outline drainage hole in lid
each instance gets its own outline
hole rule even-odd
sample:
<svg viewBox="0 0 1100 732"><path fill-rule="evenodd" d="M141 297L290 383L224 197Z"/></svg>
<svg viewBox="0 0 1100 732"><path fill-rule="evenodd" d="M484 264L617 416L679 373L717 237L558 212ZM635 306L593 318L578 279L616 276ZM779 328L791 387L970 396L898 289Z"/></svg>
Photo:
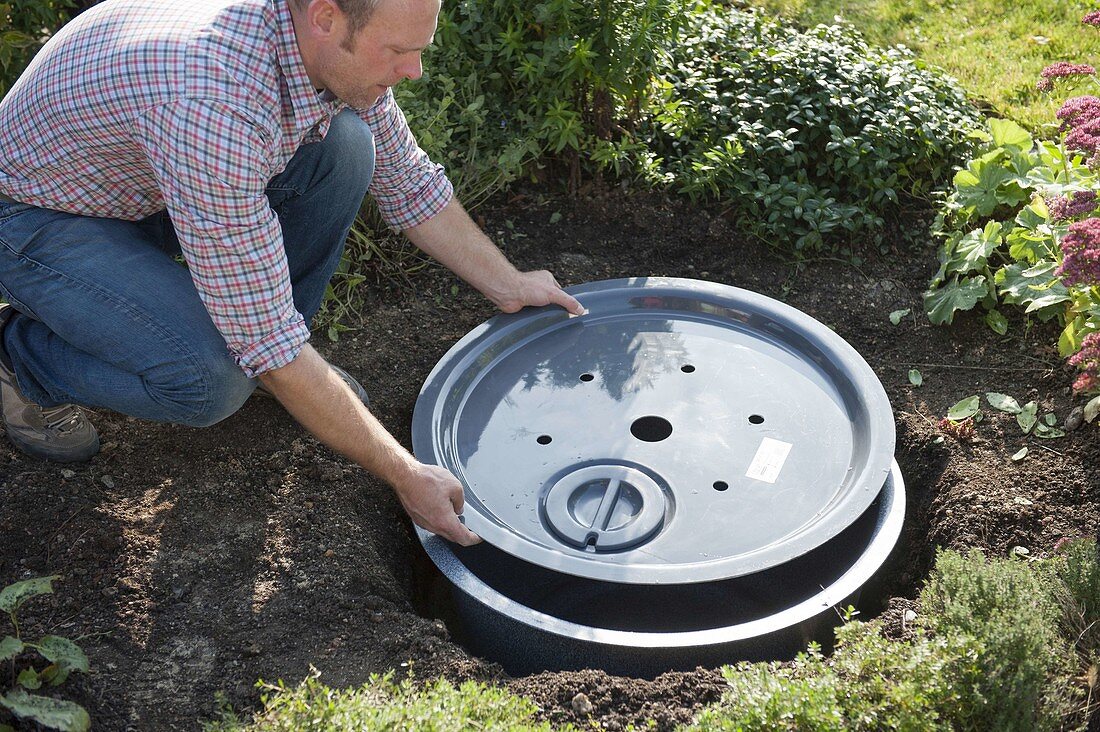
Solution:
<svg viewBox="0 0 1100 732"><path fill-rule="evenodd" d="M729 486L726 482L722 481L715 481L713 484L713 488L718 491L723 491L727 490Z"/></svg>
<svg viewBox="0 0 1100 732"><path fill-rule="evenodd" d="M590 373L584 373L579 377L581 381L586 382L592 381L594 379L594 375Z"/></svg>
<svg viewBox="0 0 1100 732"><path fill-rule="evenodd" d="M696 370L694 366L690 364L686 364L681 367L681 371L685 373L692 373Z"/></svg>
<svg viewBox="0 0 1100 732"><path fill-rule="evenodd" d="M654 442L661 441L669 437L673 430L671 423L667 420L658 416L647 416L636 419L632 424L630 430L637 439L648 442Z"/></svg>
<svg viewBox="0 0 1100 732"><path fill-rule="evenodd" d="M537 438L537 443L544 445L550 444L552 441L552 437L548 435L542 435Z"/></svg>
<svg viewBox="0 0 1100 732"><path fill-rule="evenodd" d="M755 415L750 415L748 419L750 423L755 424L760 424L765 421L763 416L754 414Z"/></svg>

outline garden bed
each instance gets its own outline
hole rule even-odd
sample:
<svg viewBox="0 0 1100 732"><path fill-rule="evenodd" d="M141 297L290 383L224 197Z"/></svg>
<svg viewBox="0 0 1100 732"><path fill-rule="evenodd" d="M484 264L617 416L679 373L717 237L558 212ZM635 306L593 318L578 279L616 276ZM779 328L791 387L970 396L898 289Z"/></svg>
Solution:
<svg viewBox="0 0 1100 732"><path fill-rule="evenodd" d="M95 415L105 448L90 464L66 467L31 461L0 443L0 578L5 582L39 574L61 574L55 597L31 601L22 612L29 633L56 632L78 640L91 658L92 673L66 682L65 694L90 709L95 730L193 729L216 712L219 692L238 710L258 704L255 679L299 681L314 665L329 686L358 685L374 672L413 670L417 677L494 680L535 701L550 722L585 722L570 702L581 691L593 705L591 716L611 729L651 720L667 730L718 698L725 684L716 670L706 669L643 681L586 671L513 679L452 643L430 568L396 499L384 485L338 458L303 432L276 403L256 397L231 419L206 430L156 425L112 414ZM1068 387L1074 377L1054 350L1058 329L1011 318L1009 336L998 337L973 313L961 313L952 328L932 327L922 313L921 295L935 266L935 243L912 250L902 234L927 230L927 219L913 215L886 236L888 255L870 255L859 265L826 258L796 269L761 242L745 239L725 219L652 193L546 197L531 191L483 208L484 225L520 267L551 269L563 284L639 275L691 277L737 285L783 300L831 326L861 352L883 382L895 411L898 434L897 458L906 480L909 509L899 549L880 574L862 618L883 611L895 625L932 565L935 547L978 547L1000 557L1021 546L1033 557L1049 555L1062 537L1095 535L1100 517L1100 435L1092 424L1052 441L1023 436L1013 416L987 407L972 443L941 436L937 422L963 397L997 391L1065 417L1075 403ZM439 268L414 276L415 290L389 281L374 288L361 328L322 348L332 361L361 377L379 417L408 445L413 404L422 380L454 341L494 312L488 302ZM920 388L909 383L914 367L924 376ZM888 315L909 308L896 326ZM1011 459L1025 445L1027 457Z"/></svg>

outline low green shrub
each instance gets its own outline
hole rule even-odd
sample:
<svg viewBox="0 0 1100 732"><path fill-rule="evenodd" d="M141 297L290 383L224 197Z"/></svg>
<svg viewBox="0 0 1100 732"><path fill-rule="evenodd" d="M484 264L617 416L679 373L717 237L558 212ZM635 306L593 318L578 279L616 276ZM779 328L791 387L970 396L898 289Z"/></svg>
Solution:
<svg viewBox="0 0 1100 732"><path fill-rule="evenodd" d="M579 174L580 152L589 150L597 139L610 139L621 125L630 124L644 104L649 80L666 65L666 49L675 42L679 20L687 9L687 0L545 0L533 3L517 0L463 0L443 5L434 44L424 57L425 76L419 83L399 87L398 97L423 148L448 168L460 197L468 206L519 176L526 165L546 153L568 155L575 175Z"/></svg>
<svg viewBox="0 0 1100 732"><path fill-rule="evenodd" d="M1088 706L1080 710L1080 718L1100 714L1100 563L1099 548L1096 542L1077 541L1066 544L1064 559L1053 564L1054 598L1061 611L1061 635L1075 648L1078 664L1077 685L1083 688Z"/></svg>
<svg viewBox="0 0 1100 732"><path fill-rule="evenodd" d="M1056 598L1056 587L1045 568L1035 569L1025 561L1009 559L987 561L980 551L964 555L954 552L942 552L920 598L927 630L935 637L963 636L978 639L982 650L976 660L980 673L974 678L976 703L966 708L956 722L961 728L981 730L1054 730L1075 713L1080 700L1067 682L1077 668L1071 646L1059 631L1060 611Z"/></svg>
<svg viewBox="0 0 1100 732"><path fill-rule="evenodd" d="M421 687L407 679L399 683L392 680L392 674L374 676L360 688L341 691L331 689L320 682L315 674L293 689L280 682L276 685L259 684L267 693L262 696L263 709L248 721L241 721L231 711L225 710L222 721L205 726L205 732L281 732L457 732L467 730L510 730L516 732L550 732L549 724L533 722L536 705L504 690L474 682L466 682L457 687L442 679Z"/></svg>
<svg viewBox="0 0 1100 732"><path fill-rule="evenodd" d="M1068 544L1065 555L1035 563L1014 559L987 560L981 553L942 552L921 593L917 631L910 641L884 639L878 622L849 622L837 630L837 647L830 658L813 648L788 664L743 664L723 670L731 687L721 703L703 712L691 730L799 730L828 732L844 730L995 730L999 732L1085 729L1089 707L1088 683L1094 679L1100 632L1095 630L1100 598L1100 571L1095 540Z"/></svg>
<svg viewBox="0 0 1100 732"><path fill-rule="evenodd" d="M730 688L722 705L704 711L690 730L726 730L744 732L782 730L837 732L864 730L952 730L961 710L974 702L972 696L980 671L976 661L982 648L976 639L958 634L934 639L921 637L911 642L889 641L881 635L879 622L849 622L837 631L837 647L830 659L812 649L789 664L744 664L723 669Z"/></svg>
<svg viewBox="0 0 1100 732"><path fill-rule="evenodd" d="M781 248L797 251L822 248L831 234L866 234L882 226L884 214L906 197L926 197L969 149L965 134L977 123L977 115L952 79L927 69L903 49L882 50L871 47L849 26L820 26L805 33L751 12L705 5L687 17L682 35L672 51L672 64L661 72L646 124L619 142L607 142L596 152L596 160L656 183L670 184L693 198L713 201L735 213L750 230Z"/></svg>
<svg viewBox="0 0 1100 732"><path fill-rule="evenodd" d="M60 26L69 19L71 10L75 6L72 0L9 0L0 4L0 18L4 18L4 26L0 33L0 96L5 95L37 51Z"/></svg>

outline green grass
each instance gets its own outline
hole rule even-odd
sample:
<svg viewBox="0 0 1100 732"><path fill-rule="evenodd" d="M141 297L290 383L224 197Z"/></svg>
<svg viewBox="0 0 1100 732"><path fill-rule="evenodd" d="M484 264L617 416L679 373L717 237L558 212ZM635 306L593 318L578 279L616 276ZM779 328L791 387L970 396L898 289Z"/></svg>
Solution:
<svg viewBox="0 0 1100 732"><path fill-rule="evenodd" d="M1042 68L1055 61L1100 64L1100 30L1079 23L1085 13L1100 6L1098 0L954 0L749 0L750 4L809 26L832 22L838 16L853 24L872 43L885 46L902 44L915 51L922 60L953 75L974 98L989 106L990 113L1011 118L1037 132L1053 121L1062 97L1043 95L1034 89Z"/></svg>

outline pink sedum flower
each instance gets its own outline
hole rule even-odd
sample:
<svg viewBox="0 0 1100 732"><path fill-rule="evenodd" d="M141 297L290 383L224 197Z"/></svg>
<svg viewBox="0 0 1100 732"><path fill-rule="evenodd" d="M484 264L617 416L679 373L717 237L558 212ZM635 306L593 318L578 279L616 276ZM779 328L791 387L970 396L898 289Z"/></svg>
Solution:
<svg viewBox="0 0 1100 732"><path fill-rule="evenodd" d="M1062 120L1061 131L1066 132L1065 143L1067 148L1093 154L1100 152L1100 98L1087 95L1066 100L1056 114L1058 119Z"/></svg>
<svg viewBox="0 0 1100 732"><path fill-rule="evenodd" d="M1088 393L1100 391L1100 378L1095 373L1083 372L1075 380L1072 387L1075 393Z"/></svg>
<svg viewBox="0 0 1100 732"><path fill-rule="evenodd" d="M1083 339L1081 350L1070 358L1068 362L1082 371L1073 384L1074 391L1078 393L1100 391L1100 332L1095 332L1088 335Z"/></svg>
<svg viewBox="0 0 1100 732"><path fill-rule="evenodd" d="M1095 10L1086 14L1082 19L1083 24L1100 27L1100 10Z"/></svg>
<svg viewBox="0 0 1100 732"><path fill-rule="evenodd" d="M1065 78L1075 76L1081 76L1094 75L1096 72L1093 66L1086 64L1075 64L1063 61L1059 61L1052 64L1043 69L1041 73L1041 77L1046 79Z"/></svg>
<svg viewBox="0 0 1100 732"><path fill-rule="evenodd" d="M1071 197L1055 196L1045 199L1052 220L1056 222L1066 221L1081 215L1091 213L1097 208L1099 201L1095 191L1077 191Z"/></svg>
<svg viewBox="0 0 1100 732"><path fill-rule="evenodd" d="M1067 286L1083 285L1087 286L1100 284L1100 218L1089 218L1069 225L1069 230L1062 238L1060 245L1063 256L1062 264L1054 274L1061 276L1063 283Z"/></svg>
<svg viewBox="0 0 1100 732"><path fill-rule="evenodd" d="M1085 64L1073 64L1068 62L1060 61L1052 64L1043 69L1040 74L1041 78L1037 85L1037 89L1044 92L1051 91L1054 87L1054 79L1095 75L1096 71L1093 66Z"/></svg>

